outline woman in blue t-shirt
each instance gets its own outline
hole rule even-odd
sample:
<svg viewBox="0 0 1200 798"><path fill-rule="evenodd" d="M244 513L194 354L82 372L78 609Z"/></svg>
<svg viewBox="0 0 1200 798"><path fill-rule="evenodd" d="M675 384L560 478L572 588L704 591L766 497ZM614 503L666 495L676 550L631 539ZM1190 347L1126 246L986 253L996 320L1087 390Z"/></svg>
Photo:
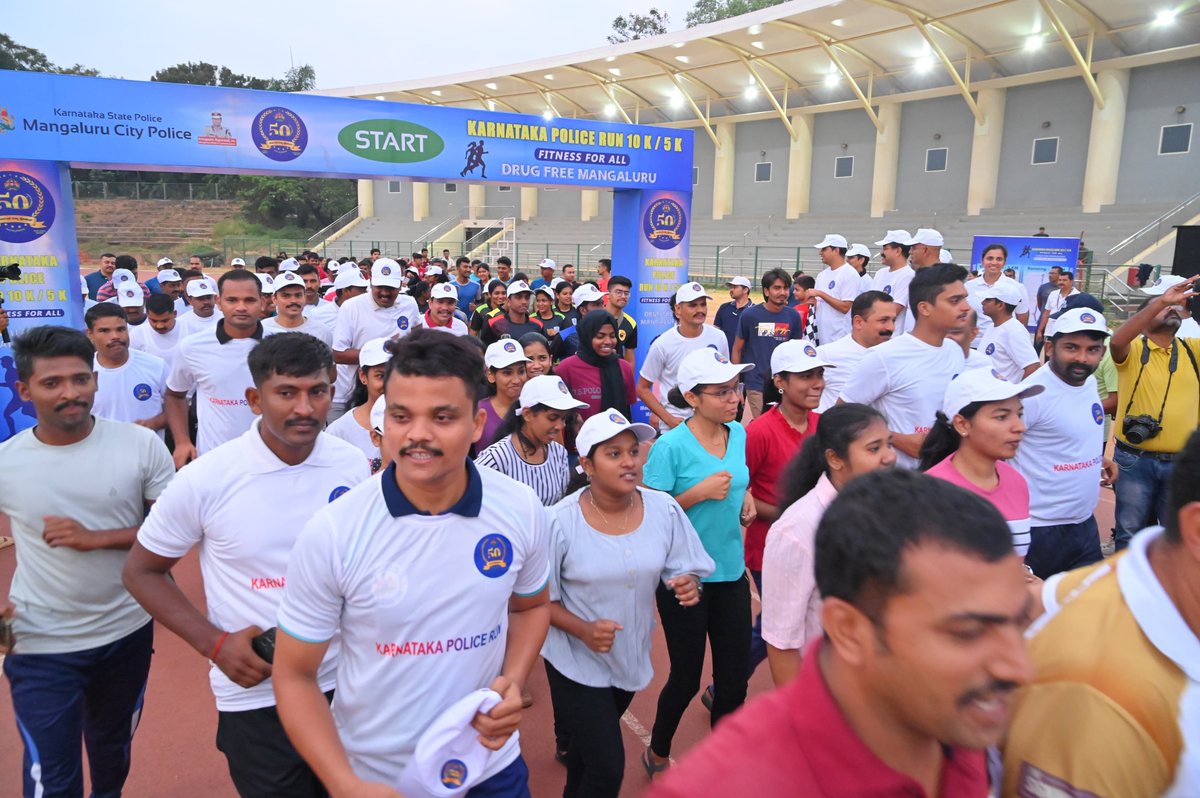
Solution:
<svg viewBox="0 0 1200 798"><path fill-rule="evenodd" d="M742 528L755 518L754 503L748 492L749 474L746 464L744 427L734 421L741 396L740 375L755 364L733 364L715 349L705 348L688 353L680 363L678 385L668 394L668 402L694 410L692 417L664 434L652 447L643 473L646 486L670 493L684 509L716 567L713 573L704 579L701 600L695 607L683 607L661 586L656 597L670 659L670 675L659 697L650 746L642 762L650 777L667 767L674 735L684 711L700 689L706 640L711 640L714 683L713 724L740 707L745 700L749 668L751 625L749 584L745 574Z"/></svg>

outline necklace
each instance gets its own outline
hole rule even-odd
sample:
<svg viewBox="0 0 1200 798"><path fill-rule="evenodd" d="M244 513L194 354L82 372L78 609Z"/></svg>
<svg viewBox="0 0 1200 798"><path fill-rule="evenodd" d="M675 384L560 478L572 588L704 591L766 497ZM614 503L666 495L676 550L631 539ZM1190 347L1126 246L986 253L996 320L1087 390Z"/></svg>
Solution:
<svg viewBox="0 0 1200 798"><path fill-rule="evenodd" d="M588 495L589 502L593 508L600 516L606 525L613 527L615 526L600 509L594 500L593 493L590 489ZM628 525L629 514L634 504L634 494L631 494L629 503L625 511L622 524L620 528L626 528Z"/></svg>

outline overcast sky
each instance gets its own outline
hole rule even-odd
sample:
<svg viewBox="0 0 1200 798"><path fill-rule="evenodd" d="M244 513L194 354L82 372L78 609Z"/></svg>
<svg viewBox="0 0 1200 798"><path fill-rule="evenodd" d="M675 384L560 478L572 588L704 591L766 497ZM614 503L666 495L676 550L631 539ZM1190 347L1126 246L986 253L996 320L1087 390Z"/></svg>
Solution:
<svg viewBox="0 0 1200 798"><path fill-rule="evenodd" d="M58 65L79 63L99 69L106 76L145 80L159 68L181 62L203 60L259 77L281 76L292 63L308 63L315 67L319 89L443 75L603 47L615 15L652 5L670 14L670 30L682 29L693 0L637 0L598 3L543 0L369 0L258 2L211 0L204 2L173 2L130 0L103 3L60 0L37 2L0 1L0 30L21 44L39 49Z"/></svg>

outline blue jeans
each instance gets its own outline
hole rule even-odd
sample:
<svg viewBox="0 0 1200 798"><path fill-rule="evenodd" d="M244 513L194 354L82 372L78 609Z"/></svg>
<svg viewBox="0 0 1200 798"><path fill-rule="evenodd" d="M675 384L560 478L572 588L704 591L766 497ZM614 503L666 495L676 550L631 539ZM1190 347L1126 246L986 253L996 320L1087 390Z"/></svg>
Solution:
<svg viewBox="0 0 1200 798"><path fill-rule="evenodd" d="M1098 528L1095 518L1091 517L1081 523L1031 527L1031 541L1024 563L1031 568L1036 576L1044 580L1057 573L1071 570L1101 561L1103 557L1099 542Z"/></svg>
<svg viewBox="0 0 1200 798"><path fill-rule="evenodd" d="M1167 493L1174 463L1141 456L1117 446L1114 452L1114 461L1120 469L1119 477L1114 486L1116 503L1115 514L1115 543L1118 550L1124 549L1134 534L1146 527L1164 522L1169 514Z"/></svg>
<svg viewBox="0 0 1200 798"><path fill-rule="evenodd" d="M140 717L152 652L153 622L147 622L142 628L121 639L102 647L61 654L9 654L2 665L9 682L18 729L24 742L23 789L24 798L80 798L83 794L81 738L87 750L93 798L119 798L130 767L132 737Z"/></svg>

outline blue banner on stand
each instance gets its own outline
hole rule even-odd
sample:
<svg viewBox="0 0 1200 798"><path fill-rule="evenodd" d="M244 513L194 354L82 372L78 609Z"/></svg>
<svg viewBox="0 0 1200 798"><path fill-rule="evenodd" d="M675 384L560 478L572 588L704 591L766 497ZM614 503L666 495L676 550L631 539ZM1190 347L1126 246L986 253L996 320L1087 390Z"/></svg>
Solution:
<svg viewBox="0 0 1200 798"><path fill-rule="evenodd" d="M11 339L30 327L48 323L82 328L82 298L69 170L59 163L0 159L0 270L15 264L20 271L18 279L0 279L0 296L8 321L7 336ZM10 344L0 339L0 442L35 423L33 406L21 401L15 385L17 374Z"/></svg>
<svg viewBox="0 0 1200 798"><path fill-rule="evenodd" d="M1036 303L1037 290L1046 280L1050 267L1057 266L1069 271L1076 272L1080 243L1078 238L1067 238L1032 236L998 236L976 235L973 240L970 269L982 272L983 251L993 244L1003 245L1007 251L1005 268L1015 269L1017 280L1025 285L1031 299ZM1036 327L1041 308L1032 307L1028 325Z"/></svg>
<svg viewBox="0 0 1200 798"><path fill-rule="evenodd" d="M675 325L669 299L688 277L688 255L690 238L691 192L618 190L614 192L613 273L630 275L634 284L628 309L638 323L637 367L639 371L644 357L652 341ZM632 411L636 421L649 421L649 411L640 400Z"/></svg>

